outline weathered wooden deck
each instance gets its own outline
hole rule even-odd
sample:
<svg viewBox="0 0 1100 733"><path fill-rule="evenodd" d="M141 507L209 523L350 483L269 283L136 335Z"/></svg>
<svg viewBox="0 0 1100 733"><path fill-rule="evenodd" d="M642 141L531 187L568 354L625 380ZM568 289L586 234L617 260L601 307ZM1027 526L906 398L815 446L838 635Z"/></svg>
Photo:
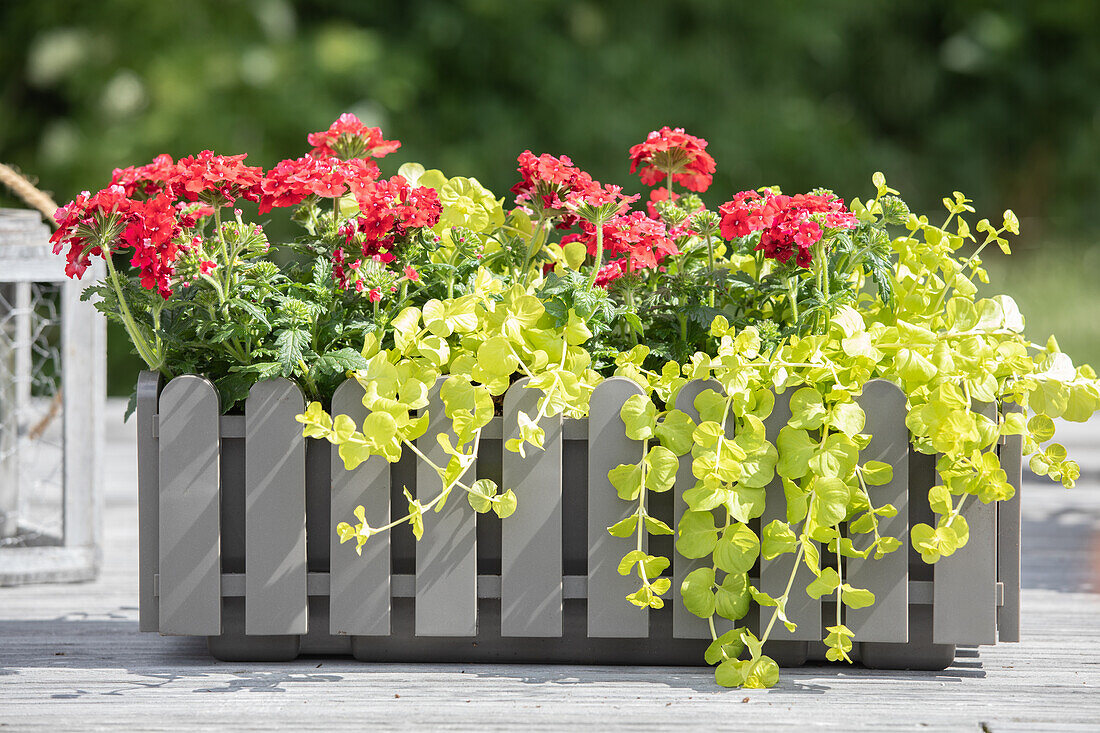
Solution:
<svg viewBox="0 0 1100 733"><path fill-rule="evenodd" d="M137 513L133 425L120 425L121 405L111 405L104 557L102 577L93 584L0 588L0 730L80 730L333 729L344 724L356 730L517 729L745 729L766 723L840 730L1100 730L1100 560L1100 426L1070 426L1059 436L1082 463L1084 478L1073 492L1033 480L1024 490L1023 642L961 653L954 667L939 673L871 671L842 665L785 669L778 687L765 691L722 690L714 685L709 668L680 668L451 665L370 665L333 657L302 660L289 664L234 664L213 662L201 640L142 634L137 631Z"/></svg>

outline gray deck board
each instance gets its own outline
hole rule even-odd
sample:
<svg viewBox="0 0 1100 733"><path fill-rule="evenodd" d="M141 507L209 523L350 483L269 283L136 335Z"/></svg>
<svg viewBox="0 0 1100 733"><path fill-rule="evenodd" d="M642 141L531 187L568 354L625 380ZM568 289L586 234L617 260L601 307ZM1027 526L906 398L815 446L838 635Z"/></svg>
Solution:
<svg viewBox="0 0 1100 733"><path fill-rule="evenodd" d="M841 665L784 669L779 687L766 691L721 691L706 668L672 668L464 665L429 666L366 664L338 658L303 659L289 664L218 663L207 657L203 640L138 633L136 465L132 423L109 430L104 562L101 579L87 584L0 588L0 730L302 730L329 729L349 719L362 728L495 730L634 729L643 718L652 729L740 730L775 723L820 730L980 730L1042 730L1095 731L1100 717L1100 603L1096 558L1100 543L1100 485L1094 478L1070 492L1026 478L1023 492L1022 643L983 647L977 656L960 657L953 667L941 673L873 671ZM1068 447L1100 444L1098 429L1076 443L1077 432L1066 431ZM1085 463L1085 475L1100 476L1100 463ZM122 407L112 403L108 413L117 423Z"/></svg>

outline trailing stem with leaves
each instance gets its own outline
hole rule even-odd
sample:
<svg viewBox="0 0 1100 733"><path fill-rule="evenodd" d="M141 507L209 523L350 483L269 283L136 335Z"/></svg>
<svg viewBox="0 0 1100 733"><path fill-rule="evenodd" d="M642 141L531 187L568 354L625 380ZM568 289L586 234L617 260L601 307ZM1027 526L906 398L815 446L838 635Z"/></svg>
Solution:
<svg viewBox="0 0 1100 733"><path fill-rule="evenodd" d="M1013 490L993 448L1002 436L1020 435L1032 470L1072 487L1080 470L1054 438L1054 417L1083 422L1100 408L1100 383L1090 367L1074 365L1052 337L1040 344L1025 338L1023 317L1009 296L982 297L982 251L1019 232L1014 214L972 222L973 206L960 192L946 199L943 222L912 213L879 172L873 176L874 196L847 203L826 189L788 196L773 186L739 192L713 210L703 200L716 166L702 139L666 126L630 149L631 169L649 189L647 200L593 179L565 156L520 154L512 208L472 178L452 177L410 162L386 179L376 162L401 146L346 114L326 130L308 135L309 154L263 170L212 152L115 171L109 186L58 209L55 251L65 253L67 274L79 278L95 256L106 258L109 276L86 293L108 317L122 324L147 367L164 375L200 373L217 384L225 410L236 410L254 383L277 375L295 380L311 401L299 419L307 436L331 441L349 470L374 457L394 464L408 453L440 476L435 496L407 496L408 512L396 518L367 516L362 507L337 525L338 537L360 549L376 535L407 524L419 540L426 513L438 511L460 490L473 511L506 518L517 509L514 488L470 475L482 434L509 387L521 377L539 396L534 414L518 414L519 435L504 444L520 456L542 449L544 417L587 417L592 390L607 376L629 377L644 391L626 401L620 414L626 437L641 444L639 462L613 467L607 478L630 513L607 530L622 541L621 573L638 579L624 603L656 610L677 602L707 622L713 639L705 655L723 686L765 687L776 683L780 671L766 652L778 624L795 627L787 612L796 594L835 597L836 618L823 639L831 661L849 661L856 637L844 623L846 611L874 604L873 593L852 584L846 560L878 558L911 545L931 564L968 543L967 505L1011 499ZM935 457L939 481L928 493L935 521L913 525L909 538L889 536L880 521L897 513L873 489L892 481L891 466L862 455L871 439L858 398L873 378L893 381L905 395L905 423L915 450ZM674 535L676 553L702 563L674 588L668 558L648 553L648 535ZM366 416L361 423L326 409L336 388L349 377L361 385ZM274 243L244 209L260 215L287 208L302 232L291 241ZM751 574L757 563L791 555L793 569L782 587L763 589ZM676 490L687 509L675 527L655 516L652 494ZM433 414L445 419L434 450L421 445ZM685 407L677 399L693 379L713 382ZM770 610L757 633L743 623L753 606ZM777 425L779 399L792 417Z"/></svg>

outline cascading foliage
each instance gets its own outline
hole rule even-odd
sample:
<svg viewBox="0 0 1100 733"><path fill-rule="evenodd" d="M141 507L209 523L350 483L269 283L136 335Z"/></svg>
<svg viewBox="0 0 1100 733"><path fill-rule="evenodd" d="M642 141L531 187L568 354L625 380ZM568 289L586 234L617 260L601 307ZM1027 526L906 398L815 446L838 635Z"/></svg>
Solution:
<svg viewBox="0 0 1100 733"><path fill-rule="evenodd" d="M709 622L713 640L705 655L723 686L765 687L776 683L779 667L763 652L777 622L793 627L785 612L793 593L836 596L837 619L824 638L831 661L848 660L855 636L842 622L842 609L869 607L875 598L843 577L844 557L878 558L912 544L930 564L967 544L966 504L1011 499L1013 490L993 448L1001 436L1020 435L1032 470L1072 487L1080 471L1053 439L1055 417L1082 422L1100 408L1100 383L1089 366L1075 367L1053 339L1033 344L1023 334L1024 320L1010 296L980 297L988 278L979 255L991 243L1008 252L1007 234L1019 233L1015 215L971 223L972 203L959 193L945 199L946 219L938 225L910 211L880 173L873 176L874 196L847 204L827 189L789 197L773 187L740 192L713 211L701 201L716 167L704 140L666 126L630 150L631 168L651 190L643 210L621 187L598 183L564 156L521 154L511 210L478 182L406 162L394 177L382 178L376 161L401 145L346 114L325 131L309 135L310 154L263 170L212 152L115 171L111 185L60 208L54 251L66 251L68 273L79 278L95 255L108 260L108 278L87 291L106 315L124 326L144 363L168 377L191 371L212 378L228 411L242 400L256 381L280 375L296 380L312 401L300 420L307 436L332 441L349 470L373 455L395 463L407 450L439 474L443 489L432 499L408 498L408 512L398 519L366 516L362 506L335 529L359 550L374 535L407 523L419 540L427 511L438 511L457 489L474 511L508 518L518 501L509 487L467 477L482 433L511 383L524 376L540 396L536 414L519 414L520 437L505 443L515 453L542 449L544 416L585 417L593 389L608 376L628 377L642 388L620 411L627 438L643 442L642 460L609 471L610 484L635 512L607 530L624 541L620 574L637 576L637 589L622 602L657 609L669 599ZM940 483L928 492L936 524L916 524L907 538L881 534L879 520L897 514L895 506L874 504L869 488L892 481L890 465L860 457L869 440L858 398L869 379L895 382L906 395L906 422L915 450L936 456ZM686 455L696 482L682 494L688 509L674 528L649 513L649 493L669 491ZM668 559L644 552L646 534L675 535L676 552L702 561L673 596ZM243 211L251 200L261 214L288 207L304 233L275 247ZM452 434L439 439L447 461L434 462L416 446L429 425L425 409L436 389ZM323 408L347 374L361 383L368 415L362 424ZM794 555L792 576L778 596L754 587L748 574L756 562ZM791 417L770 442L765 427L778 393L789 399ZM769 483L782 483L785 506L757 531ZM717 382L693 400L693 417L675 405L683 385L698 379ZM754 605L773 609L758 636L739 623ZM795 573L813 574L805 589L794 587ZM989 412L991 402L1016 408Z"/></svg>

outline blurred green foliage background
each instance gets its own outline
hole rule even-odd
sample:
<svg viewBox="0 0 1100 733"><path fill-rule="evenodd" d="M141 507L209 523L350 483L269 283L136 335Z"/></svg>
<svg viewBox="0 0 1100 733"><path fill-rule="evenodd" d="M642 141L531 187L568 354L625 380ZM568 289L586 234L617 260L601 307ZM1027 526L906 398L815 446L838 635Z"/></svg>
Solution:
<svg viewBox="0 0 1100 733"><path fill-rule="evenodd" d="M708 139L719 168L707 200L715 206L737 190L775 183L790 191L827 186L846 198L868 194L870 173L880 169L914 207L939 217L941 196L960 189L992 220L1011 207L1021 216L1023 235L1013 257L990 259L994 289L1015 295L1038 342L1054 331L1075 359L1100 363L1100 319L1094 317L1100 249L1100 3L1093 0L941 0L736 3L722 0L566 2L558 0L374 0L370 2L319 0L194 0L190 2L9 0L0 4L0 159L33 174L60 201L103 185L115 166L146 162L161 151L177 157L207 148L223 153L249 152L249 162L265 166L306 151L305 132L323 129L341 112L352 111L404 143L382 166L387 175L406 159L477 178L502 196L514 180L514 157L524 149L569 155L598 179L640 189L628 172L626 150L651 130L668 123ZM112 339L111 390L129 392L134 366L121 339Z"/></svg>

